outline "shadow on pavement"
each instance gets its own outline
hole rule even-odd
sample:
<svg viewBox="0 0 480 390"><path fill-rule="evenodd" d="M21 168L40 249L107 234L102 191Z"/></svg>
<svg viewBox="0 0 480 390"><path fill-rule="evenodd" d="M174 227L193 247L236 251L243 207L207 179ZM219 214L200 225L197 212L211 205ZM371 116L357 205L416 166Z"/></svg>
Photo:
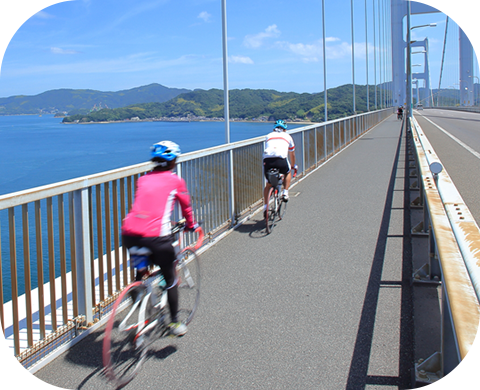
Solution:
<svg viewBox="0 0 480 390"><path fill-rule="evenodd" d="M413 332L412 316L413 312L411 279L412 271L412 260L409 218L409 203L404 198L404 216L405 220L403 237L404 243L404 249L402 265L402 281L382 281L382 274L385 258L389 226L393 208L393 198L398 167L402 148L402 138L406 141L405 128L403 127L399 140L385 203L383 217L381 223L363 307L350 368L346 390L363 389L369 386L380 385L395 386L401 389L411 388L412 380L411 371L414 365ZM399 376L382 376L368 375L369 361L370 361L378 301L381 287L386 284L395 284L400 285L402 291L399 369ZM405 169L408 169L408 158L405 157Z"/></svg>
<svg viewBox="0 0 480 390"><path fill-rule="evenodd" d="M265 221L260 213L259 215L254 218L256 219L252 219L244 223L237 228L236 229L237 232L248 234L252 238L256 238L254 239L261 238L267 236Z"/></svg>
<svg viewBox="0 0 480 390"><path fill-rule="evenodd" d="M104 374L103 361L103 337L105 326L93 332L80 342L72 347L63 355L63 359L67 362L71 364L88 368L88 375L83 378L77 378L78 385L75 385L75 389L94 388L103 388L107 389L112 388ZM177 348L170 344L169 338L161 338L163 345L157 342L151 345L145 361L143 365L152 360L164 360L176 352ZM44 380L39 373L38 378ZM75 379L69 377L70 381Z"/></svg>

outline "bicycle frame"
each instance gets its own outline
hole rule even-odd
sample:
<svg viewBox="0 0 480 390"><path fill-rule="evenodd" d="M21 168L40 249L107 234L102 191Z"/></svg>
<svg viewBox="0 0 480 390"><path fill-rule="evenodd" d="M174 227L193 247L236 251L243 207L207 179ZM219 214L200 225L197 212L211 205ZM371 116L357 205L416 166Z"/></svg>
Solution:
<svg viewBox="0 0 480 390"><path fill-rule="evenodd" d="M269 191L267 202L266 224L266 228L267 234L271 233L275 224L275 219L281 220L285 211L286 204L280 197L281 190L283 185L284 175L279 173L278 169L273 168L267 172L267 180L271 187ZM281 210L283 204L284 204L283 214ZM273 201L273 207L270 206Z"/></svg>

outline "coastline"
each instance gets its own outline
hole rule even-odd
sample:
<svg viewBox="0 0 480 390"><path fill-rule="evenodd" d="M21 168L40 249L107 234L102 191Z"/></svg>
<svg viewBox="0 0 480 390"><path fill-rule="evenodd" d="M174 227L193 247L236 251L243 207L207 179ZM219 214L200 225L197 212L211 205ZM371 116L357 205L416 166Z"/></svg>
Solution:
<svg viewBox="0 0 480 390"><path fill-rule="evenodd" d="M74 125L81 124L79 125L98 124L107 124L130 123L155 122L174 122L178 123L181 122L185 123L196 122L224 122L224 118L197 119L189 118L151 118L147 119L131 119L115 121L102 121L94 122L96 121L84 122L62 122L62 124L70 125ZM262 120L251 120L236 118L230 118L230 123L234 122L249 123L274 123L274 121ZM312 125L318 122L304 121L284 121L288 124L297 124Z"/></svg>

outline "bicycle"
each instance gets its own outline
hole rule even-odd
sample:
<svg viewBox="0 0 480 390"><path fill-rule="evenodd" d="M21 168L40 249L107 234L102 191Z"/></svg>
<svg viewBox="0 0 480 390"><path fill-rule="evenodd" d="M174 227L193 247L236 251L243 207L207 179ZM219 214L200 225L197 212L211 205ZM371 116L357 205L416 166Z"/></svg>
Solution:
<svg viewBox="0 0 480 390"><path fill-rule="evenodd" d="M398 113L397 111L397 120L403 120L403 112Z"/></svg>
<svg viewBox="0 0 480 390"><path fill-rule="evenodd" d="M122 388L132 380L138 372L146 357L151 344L160 338L169 336L167 301L167 287L160 269L149 270L142 280L133 282L124 289L116 300L110 317L107 323L103 345L103 357L104 373L117 389ZM199 258L196 252L203 242L203 230L198 228L199 239L194 247L188 246L178 254L176 268L178 283L180 305L179 312L179 320L188 325L192 320L197 309L200 296L200 267ZM147 261L151 253L147 248L130 248L130 262L137 265ZM182 220L172 228L172 234L183 232L185 228L185 220Z"/></svg>
<svg viewBox="0 0 480 390"><path fill-rule="evenodd" d="M276 168L272 168L267 171L267 181L270 183L271 187L268 194L267 201L267 208L265 212L266 230L267 234L271 233L275 225L276 220L282 220L285 214L287 207L287 202L280 196L283 183L284 175L279 173L279 170ZM296 168L293 176L294 178L296 175Z"/></svg>

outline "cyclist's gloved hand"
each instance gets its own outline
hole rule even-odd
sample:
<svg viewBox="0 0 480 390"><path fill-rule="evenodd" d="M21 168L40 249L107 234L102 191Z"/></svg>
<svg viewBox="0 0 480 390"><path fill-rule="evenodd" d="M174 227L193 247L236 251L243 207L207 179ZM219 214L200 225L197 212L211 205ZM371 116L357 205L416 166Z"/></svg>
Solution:
<svg viewBox="0 0 480 390"><path fill-rule="evenodd" d="M188 231L193 231L197 230L200 226L196 221L191 227L186 227L185 230Z"/></svg>
<svg viewBox="0 0 480 390"><path fill-rule="evenodd" d="M293 170L294 168L294 172L293 177L296 177L298 170L298 165L294 165Z"/></svg>

